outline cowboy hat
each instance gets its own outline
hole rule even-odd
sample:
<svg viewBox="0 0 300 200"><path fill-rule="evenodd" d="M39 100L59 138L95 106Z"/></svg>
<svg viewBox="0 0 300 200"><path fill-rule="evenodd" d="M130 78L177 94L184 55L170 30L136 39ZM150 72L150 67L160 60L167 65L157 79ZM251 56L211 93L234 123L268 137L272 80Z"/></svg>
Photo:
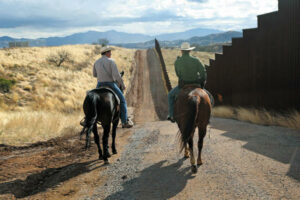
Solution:
<svg viewBox="0 0 300 200"><path fill-rule="evenodd" d="M114 48L109 46L103 46L101 49L100 53L103 54L101 53L107 52L113 50L114 50Z"/></svg>
<svg viewBox="0 0 300 200"><path fill-rule="evenodd" d="M189 43L187 42L183 42L181 45L181 50L186 51L190 51L194 49L195 49L195 47L191 47Z"/></svg>

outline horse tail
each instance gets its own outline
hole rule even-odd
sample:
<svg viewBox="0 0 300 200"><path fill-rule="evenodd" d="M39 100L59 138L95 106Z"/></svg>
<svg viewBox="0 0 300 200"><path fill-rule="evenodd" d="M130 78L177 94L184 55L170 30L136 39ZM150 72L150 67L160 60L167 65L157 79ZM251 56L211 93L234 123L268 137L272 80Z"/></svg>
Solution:
<svg viewBox="0 0 300 200"><path fill-rule="evenodd" d="M99 99L99 95L95 95L95 93L89 92L84 101L83 107L86 117L85 115L84 123L83 121L84 126L80 134L81 137L85 132L87 134L87 138L91 132L96 124L97 122L98 113L97 108L97 103Z"/></svg>
<svg viewBox="0 0 300 200"><path fill-rule="evenodd" d="M184 124L183 130L181 136L181 148L180 152L182 151L187 144L191 137L192 138L194 136L194 132L196 127L196 123L198 112L198 96L191 96L188 100L188 107L187 111L188 115L185 121L185 126Z"/></svg>

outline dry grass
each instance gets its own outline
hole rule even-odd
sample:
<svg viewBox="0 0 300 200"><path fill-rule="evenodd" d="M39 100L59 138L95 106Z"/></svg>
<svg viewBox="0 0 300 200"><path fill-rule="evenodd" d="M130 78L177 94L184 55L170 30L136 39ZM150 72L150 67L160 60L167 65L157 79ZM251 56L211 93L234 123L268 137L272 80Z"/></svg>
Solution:
<svg viewBox="0 0 300 200"><path fill-rule="evenodd" d="M80 132L80 127L79 122L82 117L80 113L72 114L67 114L55 112L41 111L26 111L24 112L0 112L0 118L2 119L0 122L0 143L10 145L24 145L29 144L34 142L43 141L60 136L66 134L70 132Z"/></svg>
<svg viewBox="0 0 300 200"><path fill-rule="evenodd" d="M219 117L236 119L241 121L245 121L257 124L264 125L270 125L281 126L290 128L300 130L300 113L295 111L293 111L288 114L284 115L268 111L264 109L260 109L259 111L258 109L240 108L242 107L236 108L225 106L219 106L214 108L213 109L213 116Z"/></svg>
<svg viewBox="0 0 300 200"><path fill-rule="evenodd" d="M176 86L178 83L178 79L175 72L174 63L178 56L181 56L181 52L180 49L162 49L162 52L166 66L168 72L172 87ZM214 53L207 52L191 51L191 55L196 57L199 58L202 63L208 65L209 63L209 59L214 59Z"/></svg>
<svg viewBox="0 0 300 200"><path fill-rule="evenodd" d="M37 141L49 139L61 135L67 127L72 129L77 128L82 114L81 107L87 91L96 86L96 78L92 77L92 69L93 63L102 56L95 53L95 45L68 45L59 47L36 47L24 48L0 49L0 77L16 81L16 83L11 89L9 93L0 93L0 143L15 145L20 145ZM116 47L112 54L112 58L116 61L118 68L125 71L124 80L126 86L128 86L133 67L135 50ZM62 50L70 53L71 58L71 62L65 62L59 67L47 62L47 58L52 55Z"/></svg>
<svg viewBox="0 0 300 200"><path fill-rule="evenodd" d="M101 56L93 54L95 46L91 45L70 45L59 47L40 47L22 48L6 49L0 50L0 76L8 79L12 79L17 82L10 93L1 94L0 107L1 110L10 111L37 110L44 110L64 112L69 113L80 110L84 98L87 90L94 88L96 84L96 80L92 75L92 69L93 63ZM115 60L120 70L125 70L124 82L128 86L128 81L132 71L133 58L135 50L131 50L117 47L112 56ZM62 50L69 52L71 56L72 62L63 63L61 68L47 62L47 57Z"/></svg>

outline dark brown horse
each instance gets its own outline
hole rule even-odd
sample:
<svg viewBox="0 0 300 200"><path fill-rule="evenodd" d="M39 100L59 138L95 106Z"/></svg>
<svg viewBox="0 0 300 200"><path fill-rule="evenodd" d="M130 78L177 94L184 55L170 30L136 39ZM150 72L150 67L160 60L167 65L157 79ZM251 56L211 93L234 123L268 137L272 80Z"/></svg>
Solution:
<svg viewBox="0 0 300 200"><path fill-rule="evenodd" d="M193 173L197 173L197 168L195 164L195 161L193 147L193 140L195 129L198 128L199 139L198 142L198 155L197 164L199 167L202 163L201 155L201 151L203 146L203 140L205 136L211 113L211 102L209 97L207 93L197 85L188 85L183 87L179 93L176 101L174 107L174 118L179 127L181 142L181 151L185 148L185 157L188 157L190 152L190 161L192 166L191 168ZM190 145L188 150L187 145Z"/></svg>
<svg viewBox="0 0 300 200"><path fill-rule="evenodd" d="M108 148L108 141L109 135L111 128L111 124L113 124L112 129L112 151L115 155L117 152L115 144L116 130L119 122L120 110L115 95L108 89L103 88L101 89L94 89L88 92L83 104L83 108L85 115L83 124L83 128L80 135L86 134L86 149L90 148L90 133L93 132L94 134L94 139L96 144L98 148L99 158L101 160L103 159L105 163L108 163L108 159L110 155ZM100 122L103 128L103 135L102 139L103 145L103 154L102 152L99 139L99 135L97 129L97 123Z"/></svg>
<svg viewBox="0 0 300 200"><path fill-rule="evenodd" d="M101 160L103 159L106 164L108 164L108 159L110 156L108 143L109 135L112 126L112 153L117 154L116 146L115 142L116 134L116 130L119 122L120 116L120 106L119 101L114 93L111 89L107 88L98 88L90 91L87 94L84 101L83 106L85 117L81 123L83 127L80 136L86 133L86 144L85 148L88 149L90 146L90 135L92 131L94 134L94 140L98 148L99 158ZM100 123L103 128L103 135L102 139L103 147L103 153L101 147L97 127L97 123ZM119 74L123 77L124 73L123 71Z"/></svg>

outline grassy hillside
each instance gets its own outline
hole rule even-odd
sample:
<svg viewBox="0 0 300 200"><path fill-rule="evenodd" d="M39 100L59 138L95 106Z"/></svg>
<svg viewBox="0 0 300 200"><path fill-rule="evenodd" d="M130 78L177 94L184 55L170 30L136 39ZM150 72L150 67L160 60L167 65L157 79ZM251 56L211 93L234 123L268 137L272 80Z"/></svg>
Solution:
<svg viewBox="0 0 300 200"><path fill-rule="evenodd" d="M93 45L68 45L70 46L52 47L36 47L24 48L0 49L0 76L3 80L14 82L9 87L9 92L6 90L0 90L0 143L21 145L25 142L31 142L49 139L61 134L67 129L79 129L79 121L83 116L81 109L84 98L87 90L94 88L96 84L96 78L92 77L92 67L94 62L101 56L97 47ZM131 49L118 48L112 53L112 57L116 62L119 69L125 71L124 78L126 86L132 71L135 50ZM55 56L62 51L67 52L69 56L69 60L61 64L60 67L48 61L50 56ZM22 139L18 138L22 133Z"/></svg>

